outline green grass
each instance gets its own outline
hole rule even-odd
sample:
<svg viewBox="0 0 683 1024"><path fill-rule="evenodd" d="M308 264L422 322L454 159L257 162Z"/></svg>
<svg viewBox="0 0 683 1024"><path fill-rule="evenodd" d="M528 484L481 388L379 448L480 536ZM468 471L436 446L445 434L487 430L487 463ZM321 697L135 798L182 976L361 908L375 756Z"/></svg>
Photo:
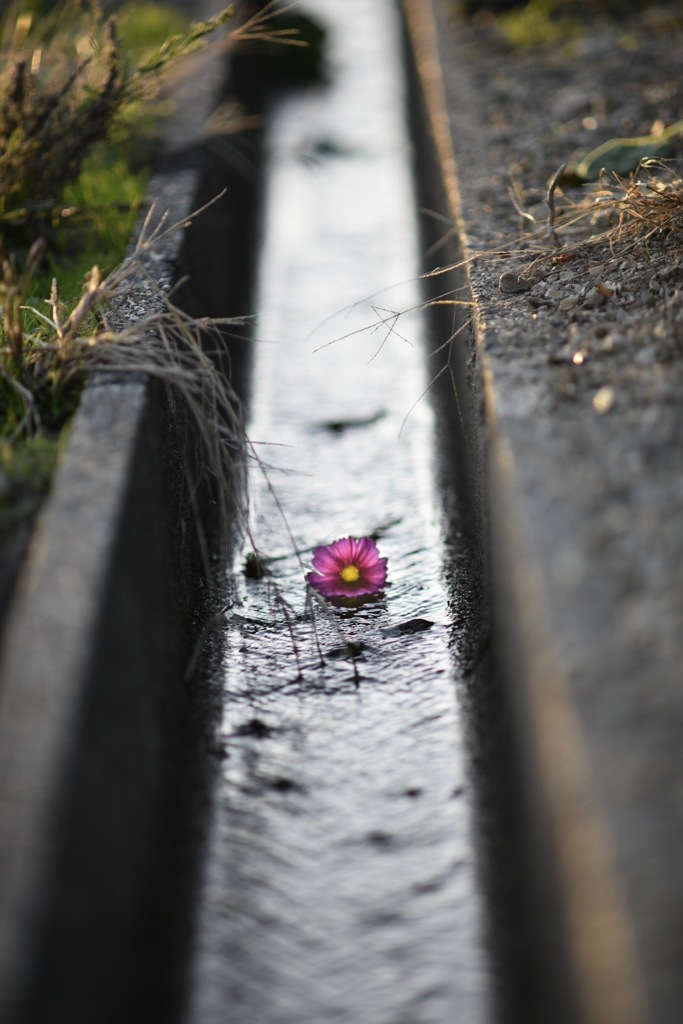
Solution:
<svg viewBox="0 0 683 1024"><path fill-rule="evenodd" d="M35 277L28 283L19 301L48 316L52 281L56 280L62 318L66 318L81 296L86 275L95 264L106 274L124 259L149 179L149 168L140 164L140 135L148 137L152 116L147 104L133 103L121 110L111 137L95 144L83 162L76 180L64 187L52 224L47 252ZM27 369L21 377L6 356L0 355L0 533L22 520L33 519L48 489L67 426L77 407L85 375L72 372L63 380L59 365L40 360L40 348L47 336L39 317L28 308L21 313ZM164 44L168 37L188 30L188 21L175 9L152 3L131 3L119 13L119 33L125 62L134 67ZM31 389L33 412L29 417L22 387ZM20 269L24 258L19 252L13 261ZM39 15L43 5L33 4ZM3 329L2 345L7 344Z"/></svg>
<svg viewBox="0 0 683 1024"><path fill-rule="evenodd" d="M157 119L152 109L135 102L122 110L119 123L112 138L97 144L83 164L78 179L64 189L62 205L66 215L57 234L56 245L48 254L48 268L36 281L36 297L43 301L49 296L52 279L57 278L60 299L68 305L74 303L81 293L85 276L94 264L106 274L124 258L146 190L150 174L148 162L143 159L151 153L143 141L154 134ZM118 34L126 61L136 65L159 49L170 36L187 32L189 22L177 9L158 4L132 2L123 8L117 18Z"/></svg>
<svg viewBox="0 0 683 1024"><path fill-rule="evenodd" d="M118 21L119 34L124 50L137 59L143 58L159 48L169 36L182 34L188 30L188 20L178 9L149 2L137 2L126 5Z"/></svg>
<svg viewBox="0 0 683 1024"><path fill-rule="evenodd" d="M125 153L117 152L111 146L101 145L85 162L77 181L66 188L63 198L68 217L56 240L56 244L48 254L47 272L36 279L36 295L43 299L49 298L52 279L57 278L60 299L70 305L80 297L85 276L93 265L98 265L106 274L124 258L149 179L148 167L134 168Z"/></svg>
<svg viewBox="0 0 683 1024"><path fill-rule="evenodd" d="M581 34L583 27L577 19L566 13L566 4L563 9L555 0L532 0L524 6L516 8L499 15L497 19L498 28L511 45L522 48L532 48L563 44Z"/></svg>
<svg viewBox="0 0 683 1024"><path fill-rule="evenodd" d="M6 440L0 440L0 537L19 523L34 518L49 489L64 435L55 440L40 435L24 440L20 445L14 445Z"/></svg>

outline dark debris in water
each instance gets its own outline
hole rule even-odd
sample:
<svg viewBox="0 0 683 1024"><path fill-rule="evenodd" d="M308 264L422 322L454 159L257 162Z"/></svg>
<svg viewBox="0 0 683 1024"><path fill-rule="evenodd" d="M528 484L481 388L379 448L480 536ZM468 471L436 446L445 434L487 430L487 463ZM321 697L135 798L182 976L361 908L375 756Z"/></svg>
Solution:
<svg viewBox="0 0 683 1024"><path fill-rule="evenodd" d="M396 837L392 834L381 830L375 830L367 834L367 841L379 849L387 849L395 844Z"/></svg>
<svg viewBox="0 0 683 1024"><path fill-rule="evenodd" d="M373 539L377 541L380 539L394 527L402 522L402 517L396 517L385 522L374 529L369 535Z"/></svg>
<svg viewBox="0 0 683 1024"><path fill-rule="evenodd" d="M303 793L306 791L304 786L290 778L285 776L279 776L268 780L268 784L269 788L280 793Z"/></svg>
<svg viewBox="0 0 683 1024"><path fill-rule="evenodd" d="M422 618L414 618L392 627L388 627L382 630L382 634L386 637L390 637L411 635L431 629L434 625L433 621Z"/></svg>
<svg viewBox="0 0 683 1024"><path fill-rule="evenodd" d="M348 430L361 428L373 425L385 417L387 412L380 410L371 416L341 419L337 420L323 421L320 425L322 429L334 433L342 434Z"/></svg>
<svg viewBox="0 0 683 1024"><path fill-rule="evenodd" d="M320 137L314 141L301 152L300 157L303 163L314 166L322 163L324 160L332 158L348 158L358 155L358 150L343 143L331 137Z"/></svg>
<svg viewBox="0 0 683 1024"><path fill-rule="evenodd" d="M368 645L362 642L356 642L348 641L343 644L325 651L325 657L336 660L355 659L359 657L368 649Z"/></svg>
<svg viewBox="0 0 683 1024"><path fill-rule="evenodd" d="M269 571L267 567L265 559L256 552L249 552L245 558L243 569L244 576L248 579L260 580L269 575Z"/></svg>
<svg viewBox="0 0 683 1024"><path fill-rule="evenodd" d="M245 737L251 737L259 739L265 739L271 737L276 731L273 727L269 725L261 719L254 717L236 728L234 732L234 736Z"/></svg>

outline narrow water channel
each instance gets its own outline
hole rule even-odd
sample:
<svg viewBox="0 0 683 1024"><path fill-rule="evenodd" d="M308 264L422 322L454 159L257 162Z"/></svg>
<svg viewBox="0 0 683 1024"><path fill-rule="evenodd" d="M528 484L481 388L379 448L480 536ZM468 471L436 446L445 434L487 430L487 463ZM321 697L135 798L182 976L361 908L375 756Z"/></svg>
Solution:
<svg viewBox="0 0 683 1024"><path fill-rule="evenodd" d="M196 1024L488 1024L487 969L482 947L482 912L473 855L471 798L464 749L464 726L457 698L458 660L450 647L442 527L434 479L434 426L424 354L425 317L419 312L418 246L397 12L393 0L307 0L306 8L328 28L329 83L282 98L272 118L268 143L268 187L259 285L258 326L249 433L265 472L251 468L251 538L234 563L235 594L226 646L222 770L216 798L200 919L190 1018ZM313 547L349 535L374 535L388 563L388 583L380 598L353 609L312 604L303 577ZM255 541L270 573L262 579L249 578L241 569Z"/></svg>

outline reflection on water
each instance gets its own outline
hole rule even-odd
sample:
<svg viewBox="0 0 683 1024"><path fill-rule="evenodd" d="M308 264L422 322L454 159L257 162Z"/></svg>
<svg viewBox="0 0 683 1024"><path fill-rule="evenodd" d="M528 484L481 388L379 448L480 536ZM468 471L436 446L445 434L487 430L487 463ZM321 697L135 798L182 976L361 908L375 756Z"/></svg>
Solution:
<svg viewBox="0 0 683 1024"><path fill-rule="evenodd" d="M260 283L258 341L250 432L262 469L253 469L250 500L257 560L246 546L236 565L236 599L228 637L223 735L225 753L200 930L194 1009L197 1021L243 1024L446 1024L481 1024L488 1019L479 935L481 911L473 870L469 800L445 592L442 543L431 461L433 423L425 389L409 152L403 118L397 23L392 0L319 1L305 5L330 27L332 84L281 100L270 131L270 171ZM306 592L304 577L312 548L349 534L374 536L390 567L383 595L357 606L334 606Z"/></svg>

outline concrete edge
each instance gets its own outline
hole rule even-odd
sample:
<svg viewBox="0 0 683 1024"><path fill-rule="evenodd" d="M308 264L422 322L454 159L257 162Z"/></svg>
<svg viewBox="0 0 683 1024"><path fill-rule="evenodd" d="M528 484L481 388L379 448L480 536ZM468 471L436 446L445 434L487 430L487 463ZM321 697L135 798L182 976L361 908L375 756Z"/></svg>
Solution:
<svg viewBox="0 0 683 1024"><path fill-rule="evenodd" d="M211 497L189 493L187 468L202 456L172 393L148 380L116 383L95 380L87 386L50 497L43 510L9 612L0 659L0 1017L7 1022L173 1021L182 1014L182 946L191 930L190 892L196 867L193 851L200 838L205 764L198 764L198 738L215 712L215 694L197 691L186 675L211 606L210 583L200 536L212 518ZM221 152L220 138L203 146L190 138L179 166L168 159L152 182L147 196L178 222L229 185L229 194L189 230L171 239L153 265L154 276L169 283L190 276L179 302L193 315L240 316L247 312L259 187L258 174L246 175ZM219 52L178 101L196 131L225 81L224 55ZM248 359L240 340L226 337L226 353L238 385L244 383ZM244 141L251 173L259 160L259 132L251 130ZM169 126L176 154L185 136ZM178 897L169 908L170 885Z"/></svg>
<svg viewBox="0 0 683 1024"><path fill-rule="evenodd" d="M2 703L0 718L0 989L4 1020L21 1009L19 1019L42 1019L42 1005L58 1007L77 968L75 958L91 964L91 978L98 976L107 957L117 958L115 934L132 926L130 898L115 901L144 870L160 782L157 755L162 740L162 706L179 695L163 689L153 663L161 642L154 605L158 602L169 619L177 615L175 567L164 565L163 548L168 541L168 519L149 539L150 518L167 488L162 468L154 480L149 473L149 454L141 449L160 429L154 419L147 387L144 383L88 388L50 501L40 520L8 624L1 671ZM108 923L106 943L94 952L91 914ZM124 800L123 778L130 786L134 774L134 787ZM187 645L175 637L176 658Z"/></svg>
<svg viewBox="0 0 683 1024"><path fill-rule="evenodd" d="M639 970L632 943L632 929L613 864L612 837L589 774L583 737L545 614L546 603L533 553L515 498L515 472L512 457L496 416L496 388L481 337L486 310L473 306L474 345L458 401L467 405L470 442L480 474L470 474L469 486L484 513L490 571L501 708L508 737L507 754L515 760L502 769L514 774L520 833L512 841L522 845L524 909L534 919L530 925L517 922L520 930L529 927L534 993L527 992L527 1006L514 1005L512 1013L525 1013L524 1018L583 1024L641 1024L648 1019ZM439 181L440 212L451 220L462 254L469 251L463 218L457 164L440 64L437 23L432 0L402 0L427 125L426 140ZM460 281L468 282L467 264L459 270Z"/></svg>

